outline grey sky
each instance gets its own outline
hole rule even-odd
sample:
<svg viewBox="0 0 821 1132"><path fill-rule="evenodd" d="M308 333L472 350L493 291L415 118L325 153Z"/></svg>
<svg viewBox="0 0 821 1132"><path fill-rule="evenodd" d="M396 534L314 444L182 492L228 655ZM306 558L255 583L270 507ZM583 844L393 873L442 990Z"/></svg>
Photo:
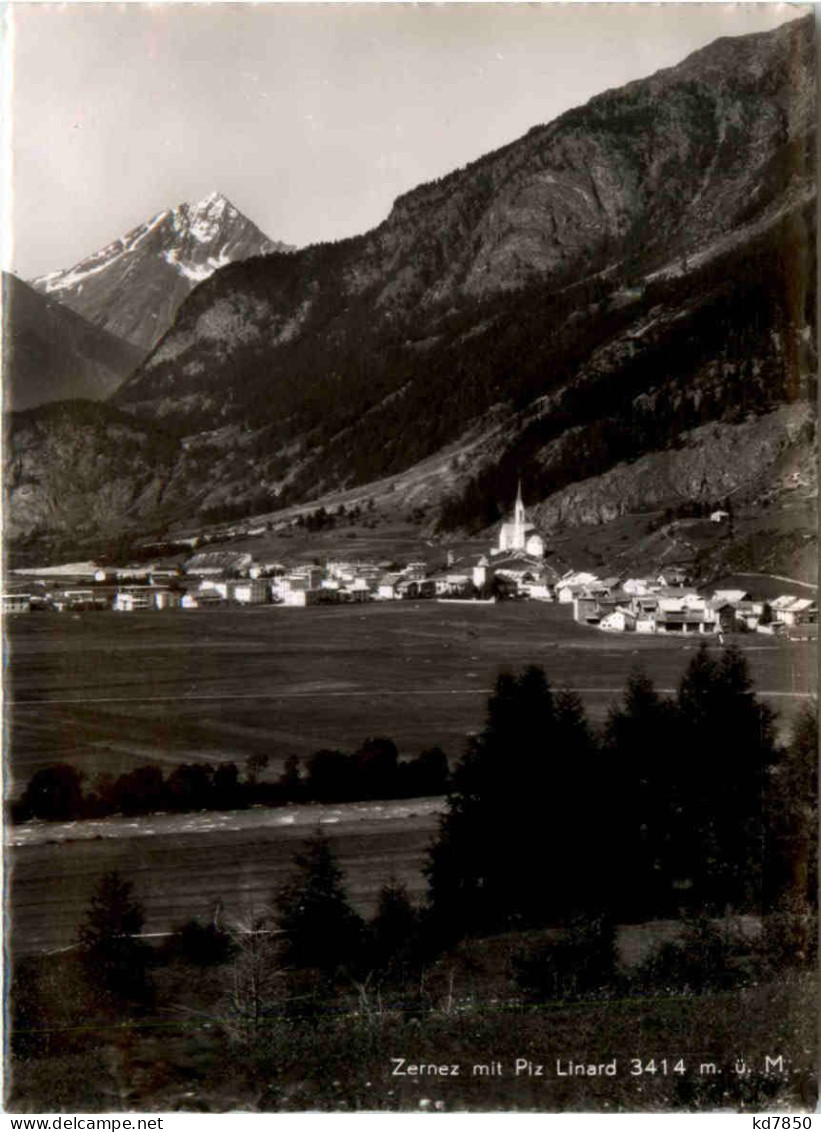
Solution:
<svg viewBox="0 0 821 1132"><path fill-rule="evenodd" d="M669 66L719 36L767 30L809 10L782 4L104 4L18 4L13 5L14 32L12 253L5 264L24 278L71 265L164 208L220 190L272 238L300 245L360 233L382 221L396 195L482 155L606 89Z"/></svg>

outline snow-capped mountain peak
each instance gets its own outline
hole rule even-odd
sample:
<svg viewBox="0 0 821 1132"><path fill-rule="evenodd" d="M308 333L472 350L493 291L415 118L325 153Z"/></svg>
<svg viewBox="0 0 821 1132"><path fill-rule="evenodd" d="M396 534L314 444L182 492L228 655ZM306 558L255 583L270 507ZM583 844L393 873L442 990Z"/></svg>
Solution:
<svg viewBox="0 0 821 1132"><path fill-rule="evenodd" d="M140 346L150 348L167 329L180 303L196 285L226 264L257 255L293 249L270 240L221 193L215 190L197 203L183 203L159 213L69 269L51 272L32 281L33 288L54 298L96 324Z"/></svg>

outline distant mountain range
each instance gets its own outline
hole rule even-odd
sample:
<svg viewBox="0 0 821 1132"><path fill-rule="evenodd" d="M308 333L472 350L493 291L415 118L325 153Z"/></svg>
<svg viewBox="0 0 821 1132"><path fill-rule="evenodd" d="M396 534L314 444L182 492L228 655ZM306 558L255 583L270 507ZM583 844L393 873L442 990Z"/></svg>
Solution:
<svg viewBox="0 0 821 1132"><path fill-rule="evenodd" d="M609 92L470 165L400 197L383 225L358 238L225 265L184 301L173 324L112 398L112 429L126 417L141 437L162 436L153 470L163 490L135 495L126 508L108 510L109 530L241 516L365 489L380 504L445 530L482 528L498 519L522 475L543 525L604 522L624 509L699 499L755 502L769 471L806 466L815 431L811 415L782 413L784 406L812 399L815 364L815 75L813 18L809 16L767 33L717 41L675 67ZM13 424L7 487L12 530L25 537L42 528L78 530L67 465L64 521L58 501L44 507L32 417ZM64 416L58 426L66 446L73 424ZM87 466L105 479L105 460ZM26 450L25 475L13 453ZM84 425L84 444L98 443Z"/></svg>
<svg viewBox="0 0 821 1132"><path fill-rule="evenodd" d="M41 295L13 275L3 273L3 401L5 410L24 410L47 402L71 398L106 399L145 356L145 351L93 325L70 309Z"/></svg>
<svg viewBox="0 0 821 1132"><path fill-rule="evenodd" d="M32 280L32 286L40 293L60 302L95 325L148 351L168 329L179 306L197 284L228 263L271 252L289 250L287 245L270 240L220 193L215 192L196 204L183 203L160 213L69 269L56 271Z"/></svg>

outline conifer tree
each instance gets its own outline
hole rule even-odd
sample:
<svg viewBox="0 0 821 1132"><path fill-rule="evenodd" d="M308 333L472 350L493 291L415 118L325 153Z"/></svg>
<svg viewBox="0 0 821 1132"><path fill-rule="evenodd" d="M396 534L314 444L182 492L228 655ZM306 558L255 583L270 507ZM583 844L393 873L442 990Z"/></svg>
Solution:
<svg viewBox="0 0 821 1132"><path fill-rule="evenodd" d="M488 704L487 724L456 768L438 843L433 847L428 872L434 924L445 937L485 930L494 930L540 924L564 914L571 907L595 903L600 885L600 860L596 860L600 834L596 822L603 809L599 795L600 781L597 746L577 696L563 692L555 697L543 670L532 665L518 677L501 673Z"/></svg>
<svg viewBox="0 0 821 1132"><path fill-rule="evenodd" d="M380 891L377 913L370 925L371 963L381 979L401 983L412 973L418 953L420 921L419 916L410 901L405 885L392 878Z"/></svg>
<svg viewBox="0 0 821 1132"><path fill-rule="evenodd" d="M818 908L818 719L816 705L808 705L800 713L793 724L790 742L781 753L770 774L767 789L766 821L765 904L767 909L788 903L794 907L802 905L812 909Z"/></svg>
<svg viewBox="0 0 821 1132"><path fill-rule="evenodd" d="M611 710L605 726L603 740L606 765L606 794L612 819L612 849L619 905L629 915L659 914L668 898L668 885L660 867L666 855L670 828L670 791L673 769L669 756L670 736L675 732L675 709L673 704L659 695L647 673L639 665L629 675L622 704Z"/></svg>
<svg viewBox="0 0 821 1132"><path fill-rule="evenodd" d="M126 881L115 871L104 875L94 890L84 920L79 929L80 957L90 981L104 990L111 998L121 1000L142 1000L148 996L147 969L150 949L139 937L144 923L144 909L132 896L132 883Z"/></svg>
<svg viewBox="0 0 821 1132"><path fill-rule="evenodd" d="M677 697L677 725L668 748L674 769L671 787L671 844L673 851L669 866L679 879L691 882L694 898L704 906L760 907L763 840L762 804L767 773L776 756L773 712L756 698L746 660L736 646L725 648L717 659L702 645L686 670Z"/></svg>
<svg viewBox="0 0 821 1132"><path fill-rule="evenodd" d="M342 881L343 875L323 834L318 832L295 857L296 871L294 876L277 897L278 925L283 934L283 961L292 967L316 969L326 976L332 976L338 971L355 965L364 932L364 923L350 905Z"/></svg>

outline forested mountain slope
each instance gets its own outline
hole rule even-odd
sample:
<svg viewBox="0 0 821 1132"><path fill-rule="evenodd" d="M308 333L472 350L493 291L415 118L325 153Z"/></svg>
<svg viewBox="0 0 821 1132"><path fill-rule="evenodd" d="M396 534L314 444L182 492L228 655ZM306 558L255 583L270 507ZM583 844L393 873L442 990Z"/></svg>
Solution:
<svg viewBox="0 0 821 1132"><path fill-rule="evenodd" d="M718 41L675 67L602 95L463 169L400 197L383 225L358 238L228 265L195 289L158 345L115 396L115 403L147 429L158 425L178 442L160 512L144 510L141 520L269 510L393 476L412 493L415 467L447 460L448 474L430 478L427 500L445 529L490 523L510 498L521 474L547 522L560 513L548 503L556 493L648 454L665 452L710 423L729 428L813 396L815 307L814 26L810 16L769 33ZM562 522L591 521L589 499L583 509L561 508ZM811 445L812 424L789 433L786 444ZM717 485L690 475L688 489L710 498ZM699 440L709 464L709 433Z"/></svg>

